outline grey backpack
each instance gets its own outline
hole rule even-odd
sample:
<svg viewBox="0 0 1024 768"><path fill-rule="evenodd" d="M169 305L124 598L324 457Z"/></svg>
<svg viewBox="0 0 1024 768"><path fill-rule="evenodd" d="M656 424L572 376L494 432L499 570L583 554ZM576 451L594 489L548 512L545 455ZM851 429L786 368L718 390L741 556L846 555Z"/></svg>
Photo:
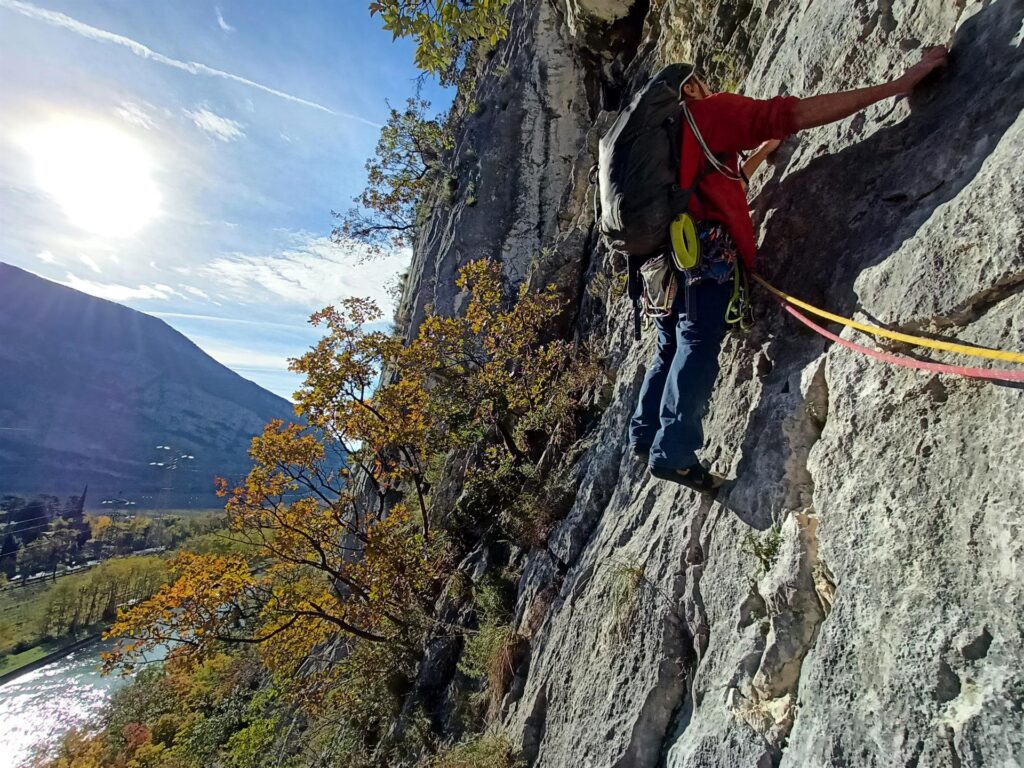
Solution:
<svg viewBox="0 0 1024 768"><path fill-rule="evenodd" d="M700 179L689 189L681 189L678 183L681 139L681 87L693 72L693 65L681 63L667 66L652 78L619 115L599 143L598 178L601 208L600 229L614 248L627 255L628 293L634 304L634 336L640 338L640 303L643 293L640 268L647 259L667 249L671 221L687 209L689 198Z"/></svg>

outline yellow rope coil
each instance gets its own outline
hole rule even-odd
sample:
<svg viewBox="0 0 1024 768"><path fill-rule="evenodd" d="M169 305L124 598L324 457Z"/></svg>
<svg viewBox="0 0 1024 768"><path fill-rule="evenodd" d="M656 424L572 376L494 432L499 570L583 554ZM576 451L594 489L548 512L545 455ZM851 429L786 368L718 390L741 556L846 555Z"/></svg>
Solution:
<svg viewBox="0 0 1024 768"><path fill-rule="evenodd" d="M1020 353L981 347L971 346L953 342L925 338L877 327L825 311L781 291L773 286L757 274L753 273L753 278L772 293L787 302L818 316L878 337L882 337L916 346L920 346L988 359L1024 363L1024 353Z"/></svg>

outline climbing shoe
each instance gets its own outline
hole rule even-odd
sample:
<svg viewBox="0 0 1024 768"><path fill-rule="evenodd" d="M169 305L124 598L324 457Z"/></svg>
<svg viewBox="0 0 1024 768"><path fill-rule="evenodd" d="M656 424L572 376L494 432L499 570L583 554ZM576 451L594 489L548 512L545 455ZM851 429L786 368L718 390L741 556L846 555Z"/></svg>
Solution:
<svg viewBox="0 0 1024 768"><path fill-rule="evenodd" d="M682 469L673 469L657 467L649 467L650 474L659 479L675 482L701 493L715 495L726 481L725 477L710 472L702 466L698 464Z"/></svg>

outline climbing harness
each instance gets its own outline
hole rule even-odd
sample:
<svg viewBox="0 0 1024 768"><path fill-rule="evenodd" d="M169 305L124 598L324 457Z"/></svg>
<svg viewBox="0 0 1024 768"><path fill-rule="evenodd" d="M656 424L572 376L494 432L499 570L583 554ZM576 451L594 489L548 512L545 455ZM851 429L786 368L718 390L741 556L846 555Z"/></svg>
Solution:
<svg viewBox="0 0 1024 768"><path fill-rule="evenodd" d="M920 346L987 359L1024 363L1024 353L1019 353L976 346L971 346L943 340L930 339L890 330L859 322L818 308L781 291L770 284L755 272L754 279L778 298L791 305L798 307L818 316L861 331L868 334L909 344L913 346Z"/></svg>
<svg viewBox="0 0 1024 768"><path fill-rule="evenodd" d="M697 227L688 213L682 213L672 224L670 234L677 265L682 269L690 270L697 266L702 256L702 240L716 237L715 233L702 230L698 236ZM749 300L749 287L746 274L738 254L733 252L731 259L733 263L733 290L725 314L725 322L745 331L752 327L754 320L752 305ZM700 182L712 169L733 181L744 181L744 176L725 165L709 148L696 124L688 105L684 101L682 111L689 127L698 143L708 165L692 186L695 191ZM681 252L689 262L685 265L681 263ZM720 238L724 230L716 234Z"/></svg>
<svg viewBox="0 0 1024 768"><path fill-rule="evenodd" d="M797 307L867 333L909 343L991 359L1024 361L1024 355L1016 353L923 338L890 331L850 320L814 307L777 289L755 273L753 277L772 294L786 312L803 324L823 337L844 347L881 361L907 368L942 374L989 380L1024 382L1024 371L1014 371L950 365L916 359L875 350L840 337L817 324L801 312Z"/></svg>

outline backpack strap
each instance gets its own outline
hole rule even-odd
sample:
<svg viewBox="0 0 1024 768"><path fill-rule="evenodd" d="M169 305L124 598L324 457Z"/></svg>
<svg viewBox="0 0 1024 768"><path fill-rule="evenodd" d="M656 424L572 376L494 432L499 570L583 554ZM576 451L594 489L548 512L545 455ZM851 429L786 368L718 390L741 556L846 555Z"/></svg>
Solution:
<svg viewBox="0 0 1024 768"><path fill-rule="evenodd" d="M698 128L695 120L688 106L684 101L682 105L682 112L704 155L708 163L711 167L731 180L740 181L743 179L742 172L738 173L729 168L713 153L710 150Z"/></svg>
<svg viewBox="0 0 1024 768"><path fill-rule="evenodd" d="M691 197L697 193L698 188L704 179L717 168L708 163L704 163L689 187L681 188L678 182L682 153L683 134L677 118L672 117L666 120L664 126L667 132L672 148L671 156L676 159L676 180L670 193L670 206L673 218L688 211ZM640 257L627 256L627 293L633 304L633 337L638 341L642 339L641 316L641 302L643 291L643 283L640 273L640 268L651 255ZM684 103L681 110L691 120L688 110Z"/></svg>

